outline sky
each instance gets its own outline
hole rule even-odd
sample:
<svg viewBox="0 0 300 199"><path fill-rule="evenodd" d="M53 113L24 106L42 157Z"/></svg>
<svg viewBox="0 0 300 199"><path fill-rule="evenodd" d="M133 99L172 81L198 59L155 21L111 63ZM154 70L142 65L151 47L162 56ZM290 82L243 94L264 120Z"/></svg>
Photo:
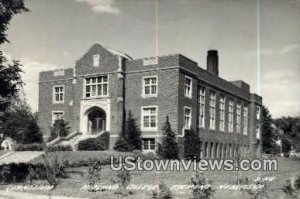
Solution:
<svg viewBox="0 0 300 199"><path fill-rule="evenodd" d="M35 112L38 108L38 76L40 71L74 67L76 60L80 59L89 48L95 43L125 52L134 58L140 58L161 55L180 53L197 62L201 67L206 68L206 57L208 49L217 49L219 53L219 69L221 77L228 80L244 80L250 84L251 92L258 92L263 98L263 103L268 107L273 118L300 115L300 0L260 0L259 8L260 46L260 68L257 63L257 5L256 0L25 0L25 4L32 11L15 16L12 20L7 33L10 42L0 47L8 58L22 61L24 71L23 79L26 84L24 88L28 102Z"/></svg>

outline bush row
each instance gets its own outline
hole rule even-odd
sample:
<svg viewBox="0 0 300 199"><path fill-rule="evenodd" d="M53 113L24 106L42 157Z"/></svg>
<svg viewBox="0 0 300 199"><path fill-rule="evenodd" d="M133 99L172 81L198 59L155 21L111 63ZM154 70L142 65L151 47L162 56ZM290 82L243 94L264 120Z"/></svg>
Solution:
<svg viewBox="0 0 300 199"><path fill-rule="evenodd" d="M6 164L0 165L0 183L8 183L21 182L25 182L27 178L34 179L45 179L46 177L45 166L44 164L40 164L20 163L9 163L11 164Z"/></svg>
<svg viewBox="0 0 300 199"><path fill-rule="evenodd" d="M78 143L78 150L81 151L103 151L108 149L109 147L109 139L110 139L108 131L101 136L96 138L90 138L83 140Z"/></svg>
<svg viewBox="0 0 300 199"><path fill-rule="evenodd" d="M54 151L72 151L72 147L69 145L65 145L49 146L45 147L45 145L41 144L21 144L16 146L15 151L43 151L46 147L47 149L47 150L51 152Z"/></svg>

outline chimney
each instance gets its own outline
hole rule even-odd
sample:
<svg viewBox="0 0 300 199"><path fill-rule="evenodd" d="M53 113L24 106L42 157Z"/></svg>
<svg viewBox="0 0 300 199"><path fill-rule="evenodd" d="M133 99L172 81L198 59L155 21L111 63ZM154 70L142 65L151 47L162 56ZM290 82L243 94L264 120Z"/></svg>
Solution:
<svg viewBox="0 0 300 199"><path fill-rule="evenodd" d="M217 76L219 75L218 60L218 51L216 50L209 50L207 56L207 71Z"/></svg>

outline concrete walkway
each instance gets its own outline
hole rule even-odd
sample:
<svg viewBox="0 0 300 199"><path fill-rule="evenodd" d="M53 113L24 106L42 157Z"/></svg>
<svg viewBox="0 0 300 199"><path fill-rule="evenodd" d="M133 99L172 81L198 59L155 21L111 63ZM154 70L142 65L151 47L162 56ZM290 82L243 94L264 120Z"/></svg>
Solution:
<svg viewBox="0 0 300 199"><path fill-rule="evenodd" d="M29 193L20 192L6 191L0 191L0 199L90 199L88 198L79 198L73 197L59 196L45 195Z"/></svg>
<svg viewBox="0 0 300 199"><path fill-rule="evenodd" d="M43 154L44 154L44 152L38 151L20 151L16 152L9 152L1 156L0 157L0 166L1 164L18 163L24 163L29 162L37 158Z"/></svg>

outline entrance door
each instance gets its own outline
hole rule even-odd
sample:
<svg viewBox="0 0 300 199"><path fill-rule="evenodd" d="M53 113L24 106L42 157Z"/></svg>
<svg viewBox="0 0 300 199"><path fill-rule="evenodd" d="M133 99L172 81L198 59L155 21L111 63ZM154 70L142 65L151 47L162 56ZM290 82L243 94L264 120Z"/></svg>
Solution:
<svg viewBox="0 0 300 199"><path fill-rule="evenodd" d="M105 130L105 113L102 109L98 108L95 108L91 110L91 111L88 115L88 132L92 134L95 134Z"/></svg>

